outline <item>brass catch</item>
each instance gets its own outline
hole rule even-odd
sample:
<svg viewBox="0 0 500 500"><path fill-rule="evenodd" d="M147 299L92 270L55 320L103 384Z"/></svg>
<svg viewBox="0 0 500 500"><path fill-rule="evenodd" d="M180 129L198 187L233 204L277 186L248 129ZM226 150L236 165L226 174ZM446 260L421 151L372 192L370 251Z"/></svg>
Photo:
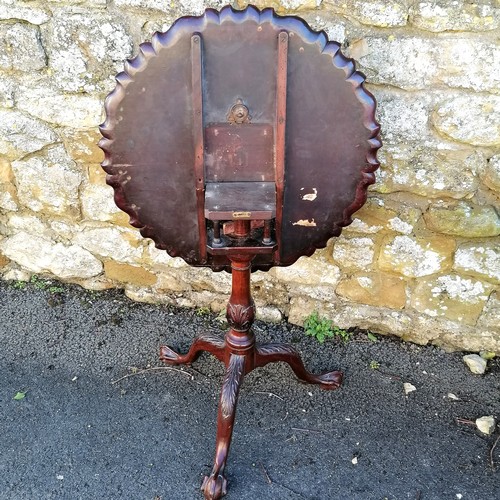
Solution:
<svg viewBox="0 0 500 500"><path fill-rule="evenodd" d="M234 220L235 219L249 219L251 216L251 212L246 212L240 211L242 212L233 212L232 216Z"/></svg>

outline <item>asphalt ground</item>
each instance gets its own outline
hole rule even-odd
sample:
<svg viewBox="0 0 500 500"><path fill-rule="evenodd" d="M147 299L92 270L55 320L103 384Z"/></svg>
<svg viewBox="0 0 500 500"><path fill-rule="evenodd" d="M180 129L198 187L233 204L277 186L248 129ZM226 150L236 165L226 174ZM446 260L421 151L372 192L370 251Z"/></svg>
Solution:
<svg viewBox="0 0 500 500"><path fill-rule="evenodd" d="M206 354L190 367L171 369L158 362L158 346L164 342L185 351L196 334L206 330L222 334L225 326L213 315L204 312L130 302L120 291L92 293L79 288L40 281L24 286L20 283L0 283L0 500L84 499L179 500L201 499L200 483L211 468L214 449L217 406L223 371L219 362ZM279 499L342 500L440 500L449 499L480 500L500 498L500 448L498 427L493 436L482 435L474 425L475 419L488 414L500 418L500 362L492 360L485 376L472 375L462 360L463 353L446 353L434 346L422 347L379 335L377 343L369 340L365 332L355 332L349 342L331 341L320 344L305 335L302 329L285 323L273 325L257 322L254 328L259 341L291 341L302 353L307 366L314 371L337 368L345 371L345 382L340 390L329 392L297 382L288 366L278 363L249 373L242 387L227 472L229 487L227 500ZM404 382L413 384L417 390L405 395Z"/></svg>

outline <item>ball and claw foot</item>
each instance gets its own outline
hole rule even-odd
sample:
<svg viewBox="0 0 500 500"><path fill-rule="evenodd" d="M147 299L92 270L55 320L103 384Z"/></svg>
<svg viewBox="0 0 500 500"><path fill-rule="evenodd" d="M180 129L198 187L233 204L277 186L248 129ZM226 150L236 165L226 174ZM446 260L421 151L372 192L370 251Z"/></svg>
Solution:
<svg viewBox="0 0 500 500"><path fill-rule="evenodd" d="M343 379L343 373L340 371L331 371L333 372L328 372L317 376L317 382L321 389L326 390L333 390L337 389L341 386Z"/></svg>
<svg viewBox="0 0 500 500"><path fill-rule="evenodd" d="M204 480L202 484L201 489L204 494L205 500L217 500L223 497L227 492L227 481L225 477L220 474L216 476L213 475L209 476L205 476Z"/></svg>
<svg viewBox="0 0 500 500"><path fill-rule="evenodd" d="M168 346L164 345L160 347L160 360L168 364L179 364L181 363L180 359L181 355L173 350Z"/></svg>

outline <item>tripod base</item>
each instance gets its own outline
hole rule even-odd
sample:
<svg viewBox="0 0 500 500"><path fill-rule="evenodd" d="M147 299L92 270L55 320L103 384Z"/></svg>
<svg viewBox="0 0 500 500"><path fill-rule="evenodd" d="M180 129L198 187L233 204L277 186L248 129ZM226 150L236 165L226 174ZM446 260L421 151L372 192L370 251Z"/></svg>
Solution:
<svg viewBox="0 0 500 500"><path fill-rule="evenodd" d="M210 334L202 334L195 339L187 354L181 355L166 345L160 348L160 359L167 364L190 364L204 351L209 352L226 365L226 370L220 398L217 421L216 450L214 464L211 474L203 480L202 489L206 500L217 500L226 494L227 481L224 475L232 434L239 391L245 375L255 369L274 362L286 362L300 380L306 383L318 384L322 388L328 390L338 389L342 381L342 373L337 370L316 375L307 371L298 352L292 346L277 343L258 345L251 327L255 316L255 306L251 296L250 285L251 262L254 256L252 253L246 253L245 249L239 248L227 255L231 262L232 287L226 315L230 328L223 340ZM243 237L248 237L250 230L250 221L240 220L234 222L236 228Z"/></svg>
<svg viewBox="0 0 500 500"><path fill-rule="evenodd" d="M313 374L306 370L299 353L291 345L276 343L259 345L254 343L253 332L244 332L243 338L249 342L245 349L235 349L233 336L236 332L230 329L225 340L208 334L202 334L195 339L187 354L183 355L179 354L168 346L161 346L160 351L160 359L164 362L172 365L193 363L202 351L209 352L226 365L226 371L222 387L218 413L215 463L210 476L205 477L201 488L207 500L219 499L226 494L227 481L224 472L230 445L239 391L245 375L255 368L262 367L269 363L284 362L288 364L300 381L313 384L318 384L322 389L329 390L337 389L342 384L342 373L338 371L327 372L320 374Z"/></svg>

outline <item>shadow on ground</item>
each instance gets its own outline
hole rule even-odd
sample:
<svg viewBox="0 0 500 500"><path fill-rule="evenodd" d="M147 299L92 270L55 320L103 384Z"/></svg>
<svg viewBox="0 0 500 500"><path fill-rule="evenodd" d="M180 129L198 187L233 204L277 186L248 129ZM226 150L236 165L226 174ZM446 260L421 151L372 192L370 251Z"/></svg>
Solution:
<svg viewBox="0 0 500 500"><path fill-rule="evenodd" d="M157 362L158 346L163 342L185 350L196 333L206 330L222 333L222 325L214 316L160 306L136 304L117 292L91 293L75 287L64 287L62 293L30 285L21 290L4 283L0 285L0 346L0 500L85 499L181 500L202 499L199 487L203 476L211 467L222 366L206 354L190 368L170 369ZM434 347L421 347L384 337L373 343L361 332L348 343L326 342L323 346L304 336L302 329L286 324L271 325L256 322L257 339L294 342L311 370L339 368L345 371L345 383L339 391L328 392L298 383L287 366L279 363L250 373L242 387L228 468L229 490L227 499L402 500L458 499L477 500L498 498L499 473L491 465L500 466L500 445L490 453L498 434L484 436L467 422L484 415L500 416L500 362L493 359L486 376L473 376L463 363L461 353L447 354ZM417 390L405 396L403 382L413 383ZM23 400L13 400L18 391L27 391ZM449 392L460 399L450 399Z"/></svg>

